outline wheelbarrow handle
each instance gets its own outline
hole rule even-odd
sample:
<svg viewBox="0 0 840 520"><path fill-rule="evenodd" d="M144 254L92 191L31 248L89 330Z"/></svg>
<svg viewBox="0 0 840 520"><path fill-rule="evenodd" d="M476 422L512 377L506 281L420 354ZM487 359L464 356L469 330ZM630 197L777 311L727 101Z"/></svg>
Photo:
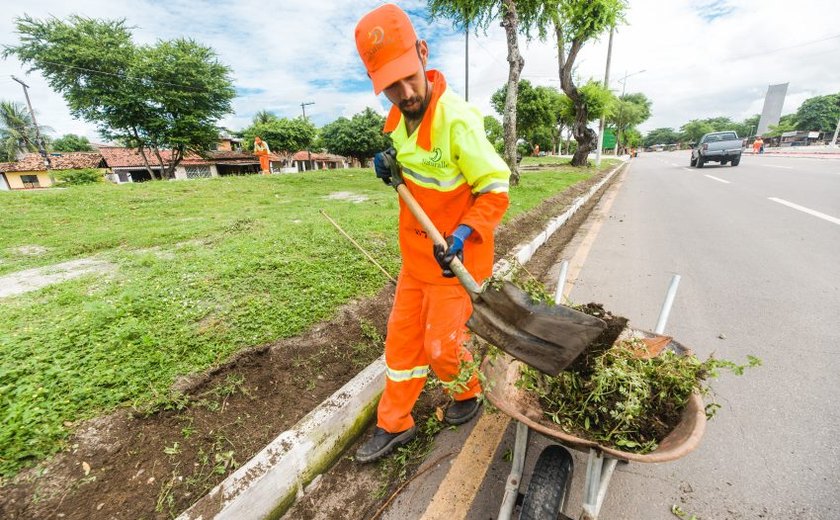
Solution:
<svg viewBox="0 0 840 520"><path fill-rule="evenodd" d="M444 238L411 193L405 184L401 182L394 186L399 195L413 215L420 223L427 235L433 240L434 244L442 246L446 248L447 244ZM463 286L470 295L472 299L476 299L481 291L481 288L465 267L461 261L456 257L450 262L450 268Z"/></svg>

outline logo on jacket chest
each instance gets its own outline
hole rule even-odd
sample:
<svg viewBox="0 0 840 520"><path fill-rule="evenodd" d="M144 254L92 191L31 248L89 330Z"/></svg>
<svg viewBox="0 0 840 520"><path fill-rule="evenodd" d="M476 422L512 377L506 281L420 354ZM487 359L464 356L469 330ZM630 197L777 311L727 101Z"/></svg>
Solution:
<svg viewBox="0 0 840 520"><path fill-rule="evenodd" d="M448 163L443 157L443 153L440 147L435 147L430 153L429 157L422 159L422 164L432 167L439 168L444 168L448 167Z"/></svg>

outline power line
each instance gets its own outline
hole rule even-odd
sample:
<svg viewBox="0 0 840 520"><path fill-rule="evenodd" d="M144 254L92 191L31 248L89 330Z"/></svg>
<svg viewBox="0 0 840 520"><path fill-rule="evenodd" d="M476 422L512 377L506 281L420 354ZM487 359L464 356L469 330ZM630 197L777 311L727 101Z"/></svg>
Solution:
<svg viewBox="0 0 840 520"><path fill-rule="evenodd" d="M200 92L206 92L207 90L188 85L180 84L145 78L132 77L124 73L116 73L93 69L92 69L44 60L39 60L40 62L60 67L68 68L98 74L112 76L134 81L146 81L157 84L173 86L195 91Z"/></svg>
<svg viewBox="0 0 840 520"><path fill-rule="evenodd" d="M837 34L819 39L797 44L757 53L748 55L739 56L731 59L735 61L755 57L764 56L778 52L822 42L838 38L840 38L840 34Z"/></svg>

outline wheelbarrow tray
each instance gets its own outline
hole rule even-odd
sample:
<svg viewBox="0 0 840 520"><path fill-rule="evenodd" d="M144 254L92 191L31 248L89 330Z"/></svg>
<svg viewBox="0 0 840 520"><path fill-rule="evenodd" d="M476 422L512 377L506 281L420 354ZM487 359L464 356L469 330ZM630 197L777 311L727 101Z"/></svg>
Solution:
<svg viewBox="0 0 840 520"><path fill-rule="evenodd" d="M490 384L486 396L490 402L504 413L526 425L531 429L560 442L566 446L581 451L595 449L616 459L648 463L659 463L674 460L684 456L697 447L704 432L706 423L705 407L701 396L697 392L693 393L683 411L681 420L670 434L662 440L654 451L646 454L627 452L567 433L558 425L552 424L545 418L538 398L525 390L516 387L516 383L519 379L522 363L506 355L501 355L492 360L485 359L482 369ZM665 348L683 355L690 355L691 351L674 340L670 340ZM630 328L630 333L638 337L654 338L660 336L651 332Z"/></svg>

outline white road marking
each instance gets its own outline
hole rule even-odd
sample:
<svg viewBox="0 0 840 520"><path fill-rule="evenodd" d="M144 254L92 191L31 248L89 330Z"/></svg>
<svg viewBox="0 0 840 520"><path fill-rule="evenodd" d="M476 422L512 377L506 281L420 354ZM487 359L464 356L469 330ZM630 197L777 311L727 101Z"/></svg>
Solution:
<svg viewBox="0 0 840 520"><path fill-rule="evenodd" d="M709 175L704 175L707 177L714 180L724 183L729 183L731 182L720 178Z"/></svg>
<svg viewBox="0 0 840 520"><path fill-rule="evenodd" d="M787 166L771 165L764 165L764 166L773 168L788 169L794 169L794 167Z"/></svg>
<svg viewBox="0 0 840 520"><path fill-rule="evenodd" d="M675 163L671 163L671 165L676 167L681 165Z"/></svg>
<svg viewBox="0 0 840 520"><path fill-rule="evenodd" d="M694 171L694 169L692 168L684 167L683 169L687 171Z"/></svg>
<svg viewBox="0 0 840 520"><path fill-rule="evenodd" d="M835 224L840 225L840 219L793 203L777 198L773 197L769 197L768 199L786 206L822 219Z"/></svg>

